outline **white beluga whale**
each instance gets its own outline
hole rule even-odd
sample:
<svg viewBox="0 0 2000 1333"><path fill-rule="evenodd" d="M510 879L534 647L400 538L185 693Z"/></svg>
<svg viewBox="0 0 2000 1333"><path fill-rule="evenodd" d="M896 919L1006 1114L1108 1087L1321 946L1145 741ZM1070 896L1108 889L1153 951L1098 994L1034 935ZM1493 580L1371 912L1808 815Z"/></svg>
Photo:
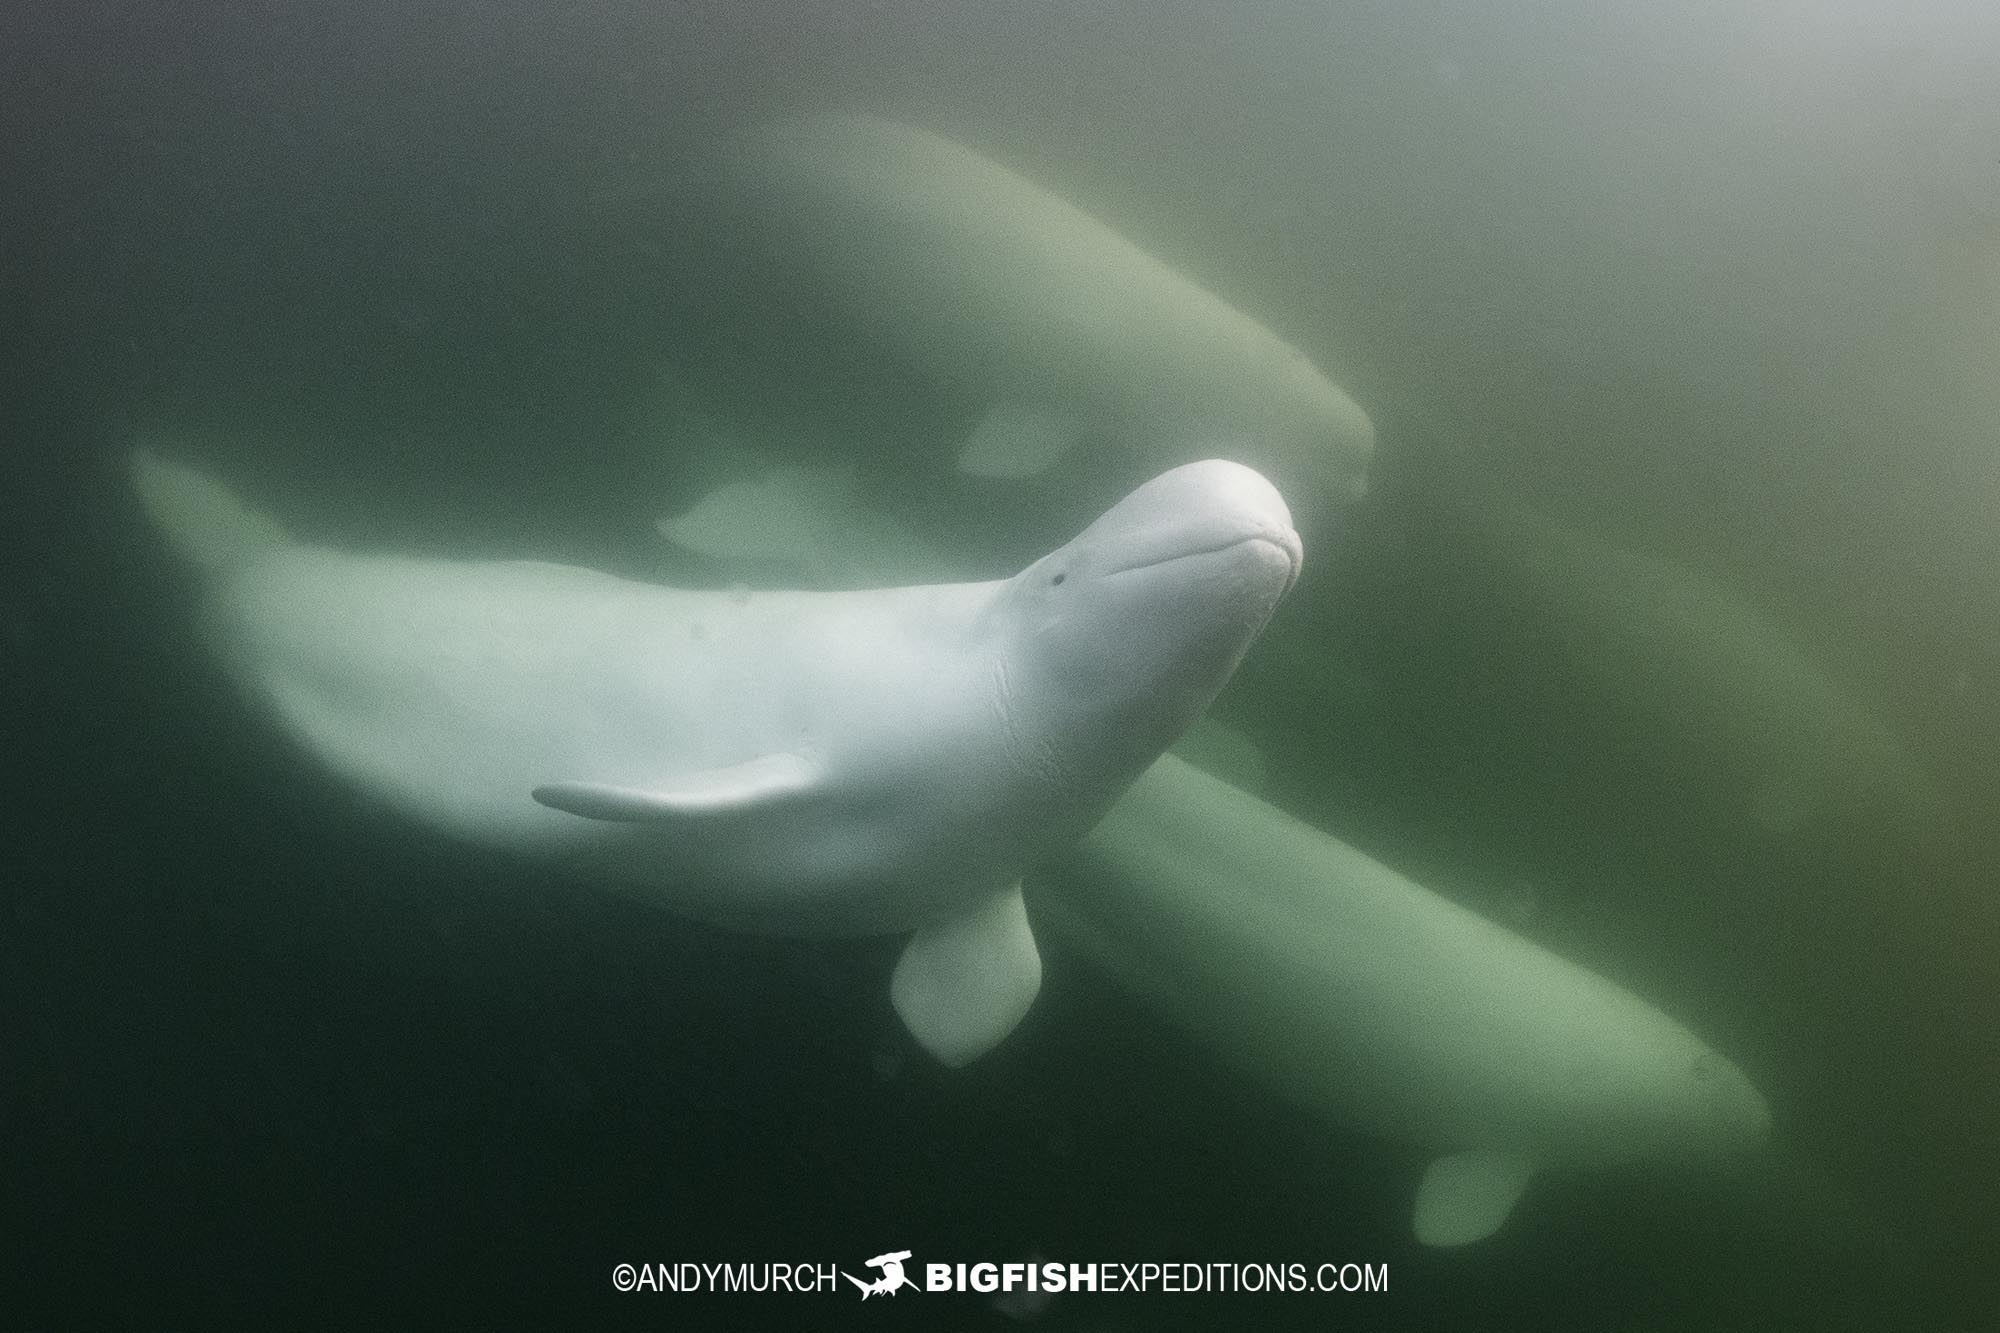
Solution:
<svg viewBox="0 0 2000 1333"><path fill-rule="evenodd" d="M642 888L670 909L730 927L825 934L915 932L896 967L891 998L916 1039L946 1064L968 1062L1011 1032L1039 989L1040 964L1017 885L1023 869L1081 836L1138 773L1203 712L1296 577L1302 553L1282 498L1260 475L1232 463L1208 461L1175 469L1138 488L1074 539L1008 580L850 592L684 591L544 562L474 562L348 553L299 543L202 474L144 452L134 455L135 487L158 528L206 577L209 639L229 675L303 747L360 789L441 831Z"/></svg>
<svg viewBox="0 0 2000 1333"><path fill-rule="evenodd" d="M1029 878L1035 928L1099 963L1137 996L1245 1070L1330 1121L1437 1150L1417 1196L1414 1231L1428 1245L1469 1244L1500 1227L1538 1166L1550 1163L1686 1162L1727 1156L1764 1138L1769 1120L1762 1098L1739 1070L1668 1016L1611 982L1446 899L1240 788L1256 784L1262 759L1241 737L1204 719L1130 787L1093 831ZM734 543L705 543L725 512L749 530L790 533L779 545L807 565L853 578L884 566L943 568L944 557L867 515L838 469L783 467L705 497L662 533L712 556L746 556Z"/></svg>
<svg viewBox="0 0 2000 1333"><path fill-rule="evenodd" d="M1437 1151L1415 1198L1414 1231L1423 1243L1446 1247L1480 1240L1501 1226L1536 1169L1549 1163L1687 1163L1726 1158L1763 1141L1770 1121L1764 1100L1740 1070L1677 1022L1619 986L1410 881L1338 840L1170 754L1153 765L1085 839L1033 881L1031 914L1037 928L1095 960L1134 994L1212 1046L1221 1056L1330 1120Z"/></svg>
<svg viewBox="0 0 2000 1333"><path fill-rule="evenodd" d="M989 410L959 460L965 471L986 476L1031 476L1047 469L1085 438L1124 449L1145 475L1165 464L1223 452L1266 472L1295 503L1349 499L1363 490L1375 432L1366 414L1303 354L1266 328L1086 213L1012 171L938 134L868 115L824 115L763 125L748 136L733 165L744 196L786 252L805 255L849 313L935 379L982 398Z"/></svg>

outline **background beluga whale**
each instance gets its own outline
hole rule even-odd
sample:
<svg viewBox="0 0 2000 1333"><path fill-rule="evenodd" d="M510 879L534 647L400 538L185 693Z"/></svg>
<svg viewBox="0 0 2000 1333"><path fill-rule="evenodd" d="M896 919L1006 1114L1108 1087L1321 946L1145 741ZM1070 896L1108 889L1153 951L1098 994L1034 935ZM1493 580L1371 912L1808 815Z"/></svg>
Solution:
<svg viewBox="0 0 2000 1333"><path fill-rule="evenodd" d="M352 554L298 543L213 480L142 450L132 463L140 500L166 538L206 576L209 638L229 675L308 751L363 790L441 831L647 889L675 911L731 927L827 935L915 931L894 972L893 1004L919 1042L946 1064L969 1061L1006 1036L1033 1001L1041 971L1017 882L1025 867L1077 838L1210 702L1297 576L1302 551L1280 494L1252 470L1216 460L1183 466L1141 486L1074 539L1008 580L849 592L699 592L643 584L572 566Z"/></svg>
<svg viewBox="0 0 2000 1333"><path fill-rule="evenodd" d="M1415 604L1456 620L1454 630L1477 639L1476 658L1488 709L1549 729L1584 729L1655 820L1704 818L1719 835L1799 850L1838 840L1854 856L1864 836L1881 844L1876 854L1937 884L1952 883L1957 796L1939 781L1916 743L1912 710L1900 718L1846 678L1836 637L1804 638L1780 599L1745 586L1739 576L1693 552L1667 552L1596 522L1577 523L1517 494L1496 475L1496 463L1450 430L1431 430L1386 454L1369 501L1377 541L1350 569L1372 559L1377 604ZM1565 751L1570 766L1588 750Z"/></svg>
<svg viewBox="0 0 2000 1333"><path fill-rule="evenodd" d="M1221 452L1253 465L1277 483L1301 514L1362 492L1375 435L1368 416L1297 348L1099 221L1033 182L941 135L870 115L825 115L767 124L749 134L732 164L740 190L777 248L804 257L857 321L938 380L982 398L988 409L959 462L978 476L1023 477L1043 472L1085 439L1112 446L1144 469Z"/></svg>
<svg viewBox="0 0 2000 1333"><path fill-rule="evenodd" d="M1480 1240L1503 1224L1535 1170L1551 1162L1680 1164L1725 1158L1762 1142L1770 1123L1765 1101L1739 1069L1670 1017L1620 987L1404 878L1371 858L1173 755L1164 755L1033 893L1033 919L1235 1064L1331 1120L1436 1150L1414 1203L1414 1234L1427 1245L1450 1246Z"/></svg>

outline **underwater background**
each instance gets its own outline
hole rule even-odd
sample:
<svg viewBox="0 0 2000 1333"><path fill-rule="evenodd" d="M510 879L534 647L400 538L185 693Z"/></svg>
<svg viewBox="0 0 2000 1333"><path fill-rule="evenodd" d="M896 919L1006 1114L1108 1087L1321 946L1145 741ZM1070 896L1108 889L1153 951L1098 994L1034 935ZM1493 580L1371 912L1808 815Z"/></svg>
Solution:
<svg viewBox="0 0 2000 1333"><path fill-rule="evenodd" d="M2000 10L1963 3L916 3L17 4L0 14L0 756L0 1273L10 1326L215 1320L1010 1327L984 1296L688 1299L613 1292L615 1262L940 1257L1388 1262L1386 1296L1061 1297L1033 1315L1046 1328L1983 1329L2000 1320L2000 838ZM1022 490L953 476L949 461L983 407L925 379L755 248L715 200L712 154L740 126L814 110L868 111L948 134L1031 176L1273 328L1366 407L1380 434L1373 495L1309 536L1305 576L1215 709L1265 752L1273 801L1666 1009L1747 1071L1773 1108L1770 1158L1729 1177L1550 1172L1492 1240L1433 1252L1408 1235L1420 1150L1332 1126L1248 1080L1052 946L1042 996L1014 1037L965 1071L942 1071L910 1046L881 987L897 943L736 936L429 834L352 796L240 702L202 652L193 593L129 500L123 457L136 439L170 435L303 535L360 548L564 560L646 578L727 580L666 550L652 523L713 485L718 432L788 457L852 457L873 501L997 577L1054 545L1116 497L1078 485ZM1866 719L1866 738L1766 734L1719 661L1626 625L1632 599L1684 577ZM1832 792L1807 818L1742 774L1754 769Z"/></svg>

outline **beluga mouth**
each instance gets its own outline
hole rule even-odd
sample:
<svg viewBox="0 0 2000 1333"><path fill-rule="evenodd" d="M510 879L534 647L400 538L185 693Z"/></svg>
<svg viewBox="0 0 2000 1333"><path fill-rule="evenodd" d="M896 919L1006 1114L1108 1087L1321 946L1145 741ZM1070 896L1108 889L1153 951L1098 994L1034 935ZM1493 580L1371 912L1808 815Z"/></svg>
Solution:
<svg viewBox="0 0 2000 1333"><path fill-rule="evenodd" d="M1198 559L1261 544L1270 548L1284 559L1288 567L1286 590L1294 583L1302 567L1302 544L1297 534L1288 528L1279 533L1261 532L1199 548L1168 555L1142 557L1105 570L1105 577L1166 566L1181 561Z"/></svg>
<svg viewBox="0 0 2000 1333"><path fill-rule="evenodd" d="M1253 469L1230 461L1213 459L1177 467L1138 488L1088 528L1081 540L1100 539L1119 548L1104 574L1113 575L1162 566L1176 561L1223 554L1253 543L1267 544L1282 556L1288 572L1287 589L1302 567L1302 544L1292 524L1289 508L1274 486Z"/></svg>

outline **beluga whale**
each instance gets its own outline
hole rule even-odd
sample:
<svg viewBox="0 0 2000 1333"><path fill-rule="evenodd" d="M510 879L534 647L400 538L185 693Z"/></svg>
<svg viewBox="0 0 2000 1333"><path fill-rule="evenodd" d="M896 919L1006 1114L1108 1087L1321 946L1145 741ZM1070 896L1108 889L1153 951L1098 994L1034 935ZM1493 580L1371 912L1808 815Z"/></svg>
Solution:
<svg viewBox="0 0 2000 1333"><path fill-rule="evenodd" d="M1416 1193L1412 1230L1425 1245L1457 1247L1498 1230L1537 1171L1552 1164L1682 1167L1729 1162L1763 1143L1770 1126L1769 1108L1745 1073L1681 1024L1621 986L1479 916L1228 782L1168 753L1148 769L1102 822L1031 884L1035 926L1097 963L1134 995L1285 1096L1334 1123L1417 1144L1434 1154Z"/></svg>
<svg viewBox="0 0 2000 1333"><path fill-rule="evenodd" d="M1423 1244L1445 1247L1474 1243L1500 1229L1537 1173L1547 1167L1738 1166L1769 1134L1769 1109L1747 1075L1680 1022L1619 985L1436 893L1255 794L1263 759L1246 739L1206 717L1145 771L1081 840L1031 873L1026 898L1036 933L1088 961L1235 1066L1326 1123L1416 1144L1433 1158L1416 1192L1412 1230ZM783 468L708 495L662 534L692 550L712 551L725 519L758 531L789 532L798 573L858 577L887 568L945 568L948 561L861 504L838 471Z"/></svg>
<svg viewBox="0 0 2000 1333"><path fill-rule="evenodd" d="M1022 478L1044 473L1085 441L1149 473L1160 466L1222 452L1267 474L1303 513L1363 492L1375 433L1367 414L1298 348L1089 214L1007 167L937 133L874 116L829 114L759 124L744 136L729 165L747 210L782 258L802 259L852 318L902 360L976 400L985 410L958 462L975 476Z"/></svg>
<svg viewBox="0 0 2000 1333"><path fill-rule="evenodd" d="M946 1065L965 1064L1004 1039L1033 1002L1042 971L1018 884L1024 869L1074 842L1209 704L1297 577L1302 550L1281 495L1252 469L1214 459L1179 467L1140 486L1070 541L1006 580L853 591L703 591L652 585L568 565L357 554L300 542L209 476L142 449L131 464L142 508L204 581L208 638L226 674L291 737L335 773L397 811L453 836L566 865L583 877L635 887L671 910L729 928L831 936L913 932L893 972L891 1002L917 1041Z"/></svg>

